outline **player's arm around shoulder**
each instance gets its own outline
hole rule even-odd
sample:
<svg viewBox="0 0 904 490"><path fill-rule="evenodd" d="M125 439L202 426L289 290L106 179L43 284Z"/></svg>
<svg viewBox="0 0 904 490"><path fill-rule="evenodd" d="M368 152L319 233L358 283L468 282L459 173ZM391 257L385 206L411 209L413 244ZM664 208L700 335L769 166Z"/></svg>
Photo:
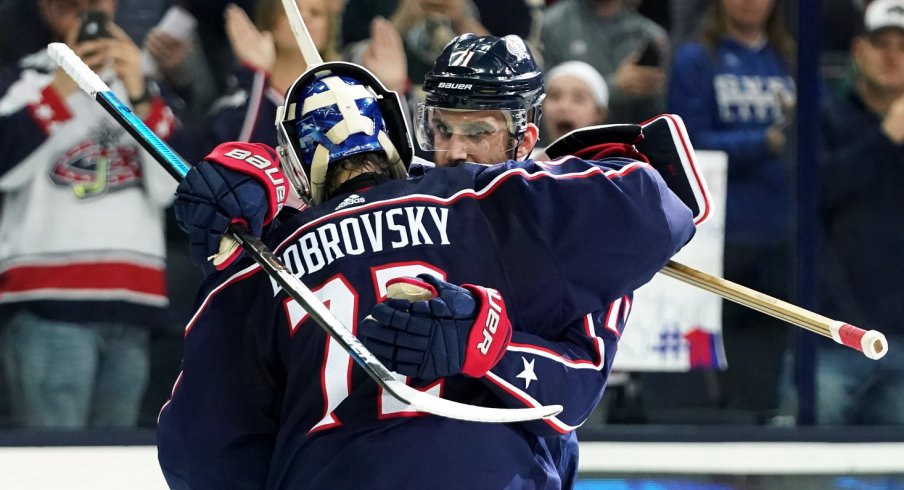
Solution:
<svg viewBox="0 0 904 490"><path fill-rule="evenodd" d="M672 236L669 241L676 243L678 247L669 247L673 254L691 239L695 230L692 212L670 189L659 173L648 163L639 159L622 156L613 156L590 160L567 155L551 160L509 161L499 165L475 169L475 186L479 192L490 192L511 182L520 183L511 187L519 188L515 193L537 206L568 214L579 220L586 210L605 216L601 211L621 208L633 215L646 217L633 219L628 224L642 233L660 230L663 222L654 218L661 217ZM616 220L612 220L611 225L616 226ZM643 231L644 225L651 229Z"/></svg>

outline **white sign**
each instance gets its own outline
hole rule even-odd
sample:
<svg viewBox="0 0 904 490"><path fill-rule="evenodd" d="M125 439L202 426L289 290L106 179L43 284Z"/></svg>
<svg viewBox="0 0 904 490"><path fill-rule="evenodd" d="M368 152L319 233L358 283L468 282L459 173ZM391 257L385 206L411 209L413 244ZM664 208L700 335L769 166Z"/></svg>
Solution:
<svg viewBox="0 0 904 490"><path fill-rule="evenodd" d="M721 335L721 298L714 294L658 273L653 280L636 291L632 312L619 345L613 369L623 371L687 371L693 368L725 368L726 364ZM712 213L710 219L699 226L694 238L674 257L675 261L722 278L724 238L724 218L727 172L727 154L715 151L696 151L696 161L712 194Z"/></svg>

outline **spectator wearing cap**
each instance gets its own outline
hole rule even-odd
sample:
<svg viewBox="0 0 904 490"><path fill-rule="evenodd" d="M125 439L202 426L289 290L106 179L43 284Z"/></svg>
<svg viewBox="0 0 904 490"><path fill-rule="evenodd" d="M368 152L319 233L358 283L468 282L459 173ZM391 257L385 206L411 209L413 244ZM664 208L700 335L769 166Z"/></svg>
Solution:
<svg viewBox="0 0 904 490"><path fill-rule="evenodd" d="M556 66L546 73L547 94L543 104L543 129L541 133L546 142L550 142L575 129L604 123L608 115L609 91L605 79L590 65L581 61L567 61Z"/></svg>
<svg viewBox="0 0 904 490"><path fill-rule="evenodd" d="M904 264L899 255L904 248L904 235L900 230L900 213L904 206L904 195L899 191L904 183L904 0L875 0L866 8L862 32L851 43L851 56L857 72L854 79L842 92L831 95L824 105L821 121L821 206L823 233L822 262L820 269L821 307L826 314L858 325L883 331L888 338L892 352L904 351L904 328L899 324L904 312L902 282ZM904 357L892 355L876 363L820 344L817 362L817 421L821 424L904 424Z"/></svg>

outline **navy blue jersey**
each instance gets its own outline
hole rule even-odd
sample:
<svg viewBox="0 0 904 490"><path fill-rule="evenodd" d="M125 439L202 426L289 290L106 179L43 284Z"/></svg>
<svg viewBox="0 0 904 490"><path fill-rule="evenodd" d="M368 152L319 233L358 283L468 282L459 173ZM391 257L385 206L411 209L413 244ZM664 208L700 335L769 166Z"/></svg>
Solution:
<svg viewBox="0 0 904 490"><path fill-rule="evenodd" d="M209 278L199 298L199 308L187 327L182 372L158 423L159 462L172 488L388 488L520 488L563 488L557 465L576 459L575 446L559 436L581 423L596 404L614 355L619 326L629 312L629 293L649 280L694 234L692 214L648 165L623 158L591 163L568 157L554 162L511 162L491 167L472 165L435 169L419 177L386 183L356 194L337 196L274 227L265 240L282 260L351 330L383 298L388 279L431 272L453 283L474 283L500 290L516 329L504 358L482 379L454 376L415 386L456 401L487 406L518 406L559 403L566 409L554 420L521 424L479 424L415 413L385 393L271 279L247 259Z"/></svg>

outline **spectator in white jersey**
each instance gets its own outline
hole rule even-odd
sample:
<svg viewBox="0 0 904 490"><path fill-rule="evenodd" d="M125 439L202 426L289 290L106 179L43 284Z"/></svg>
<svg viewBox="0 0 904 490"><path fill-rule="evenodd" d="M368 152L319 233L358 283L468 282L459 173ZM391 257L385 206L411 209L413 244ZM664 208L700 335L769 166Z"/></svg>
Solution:
<svg viewBox="0 0 904 490"><path fill-rule="evenodd" d="M3 68L0 78L0 135L0 191L5 195L0 223L0 306L6 319L3 354L15 422L28 427L122 427L136 424L149 373L149 341L151 329L165 326L168 300L165 288L163 210L173 198L175 182L154 160L54 63L43 48ZM140 49L112 20L117 5L115 0L40 0L36 3L45 27L54 36L44 41L66 41L159 136L169 137L176 122L170 110L142 74Z"/></svg>

